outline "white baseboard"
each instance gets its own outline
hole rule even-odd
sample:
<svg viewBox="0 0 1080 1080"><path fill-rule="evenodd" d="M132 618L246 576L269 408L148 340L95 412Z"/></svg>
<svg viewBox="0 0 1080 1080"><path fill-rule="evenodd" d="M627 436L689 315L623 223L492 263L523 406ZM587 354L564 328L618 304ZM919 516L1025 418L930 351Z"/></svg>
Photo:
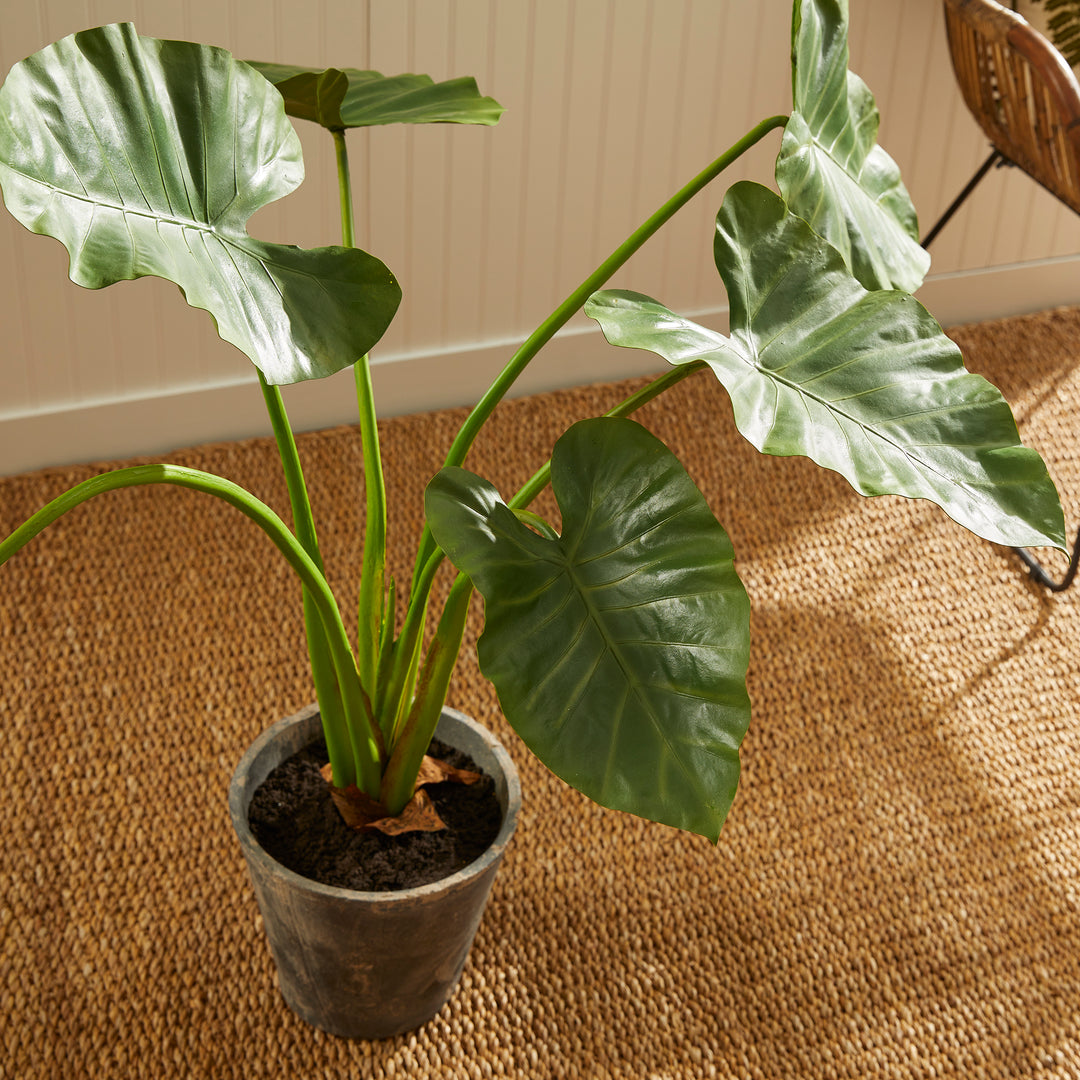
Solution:
<svg viewBox="0 0 1080 1080"><path fill-rule="evenodd" d="M179 447L265 435L270 431L256 381L252 380L153 397L88 403L78 407L0 419L0 475L11 475L57 465L163 454ZM918 296L943 325L950 326L1080 303L1080 254L1051 260L932 276ZM391 416L474 403L520 342L484 342L449 354L419 354L393 358L374 364L373 375L380 416ZM663 363L650 353L609 347L590 323L554 339L515 389L518 395L660 371ZM354 422L356 414L351 375L347 373L286 389L285 400L295 430L311 430ZM718 309L693 316L716 329L725 329L726 311Z"/></svg>
<svg viewBox="0 0 1080 1080"><path fill-rule="evenodd" d="M254 372L252 378L175 393L112 401L92 402L76 407L0 419L0 477L78 462L94 462L158 455L183 447L269 435L270 427ZM448 353L421 353L375 361L372 375L379 416L388 417L472 404L478 400L521 342L488 342ZM553 339L514 387L515 396L645 374L663 369L663 361L651 353L609 347L591 324ZM357 411L352 372L347 370L329 378L283 388L283 398L293 429L300 432L356 423ZM712 326L709 314L694 316Z"/></svg>
<svg viewBox="0 0 1080 1080"><path fill-rule="evenodd" d="M1080 254L978 270L969 270L930 275L916 296L945 327L954 326L1080 304Z"/></svg>

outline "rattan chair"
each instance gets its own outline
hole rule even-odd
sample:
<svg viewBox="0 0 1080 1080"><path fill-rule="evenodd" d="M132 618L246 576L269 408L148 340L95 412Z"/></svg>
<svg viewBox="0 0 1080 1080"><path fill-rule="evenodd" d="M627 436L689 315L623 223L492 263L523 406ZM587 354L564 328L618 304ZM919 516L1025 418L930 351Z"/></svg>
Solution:
<svg viewBox="0 0 1080 1080"><path fill-rule="evenodd" d="M926 248L994 165L1016 165L1076 212L1080 214L1080 84L1056 47L1018 15L993 0L943 0L949 47L955 74L967 106L993 146L991 154L921 243ZM1074 581L1080 561L1080 533L1064 580L1056 582L1027 550L1015 549L1036 581L1054 591L1062 591Z"/></svg>
<svg viewBox="0 0 1080 1080"><path fill-rule="evenodd" d="M923 241L926 247L994 164L1012 164L1023 170L1073 210L1080 214L1080 84L1057 49L1018 15L993 0L943 0L951 62L965 102L994 148L989 158Z"/></svg>

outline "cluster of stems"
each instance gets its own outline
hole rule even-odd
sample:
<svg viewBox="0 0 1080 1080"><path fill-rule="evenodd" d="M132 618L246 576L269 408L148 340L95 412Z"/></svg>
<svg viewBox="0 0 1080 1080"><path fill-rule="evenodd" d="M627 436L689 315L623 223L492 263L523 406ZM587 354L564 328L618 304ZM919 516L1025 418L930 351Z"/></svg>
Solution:
<svg viewBox="0 0 1080 1080"><path fill-rule="evenodd" d="M59 516L97 494L126 487L164 483L206 492L227 501L260 526L294 569L302 585L305 623L312 673L336 787L354 786L382 803L389 814L399 813L413 794L416 775L435 730L462 642L472 587L462 574L455 579L426 650L423 646L432 586L444 556L425 524L399 630L394 587L387 588L387 508L368 355L354 364L366 492L364 541L355 651L326 576L297 448L278 387L259 379L284 470L293 518L292 530L264 503L228 480L184 467L161 464L114 470L86 481L52 501L0 544L0 565ZM787 116L775 116L761 122L669 199L574 290L519 348L462 425L445 458L446 466L461 466L484 423L532 359L636 251L684 205L767 133L786 124ZM611 409L607 416L626 416L705 365L701 361L672 369ZM354 246L351 184L344 130L334 130L344 246ZM526 509L550 479L548 462L513 496L508 505L525 520L544 528Z"/></svg>

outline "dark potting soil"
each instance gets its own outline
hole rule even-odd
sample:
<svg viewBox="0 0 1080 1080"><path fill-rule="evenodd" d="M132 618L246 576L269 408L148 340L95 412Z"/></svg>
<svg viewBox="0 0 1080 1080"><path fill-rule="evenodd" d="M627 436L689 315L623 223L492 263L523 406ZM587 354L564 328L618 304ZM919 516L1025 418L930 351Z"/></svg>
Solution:
<svg viewBox="0 0 1080 1080"><path fill-rule="evenodd" d="M426 787L446 829L438 832L414 832L392 837L377 831L357 832L345 825L331 799L328 786L319 771L329 761L325 743L320 739L278 765L256 791L249 807L249 825L256 840L274 859L301 875L324 884L362 891L393 891L428 884L455 873L479 857L495 839L501 824L502 812L489 775L470 785L447 782ZM458 768L480 771L469 756L434 739L428 752Z"/></svg>

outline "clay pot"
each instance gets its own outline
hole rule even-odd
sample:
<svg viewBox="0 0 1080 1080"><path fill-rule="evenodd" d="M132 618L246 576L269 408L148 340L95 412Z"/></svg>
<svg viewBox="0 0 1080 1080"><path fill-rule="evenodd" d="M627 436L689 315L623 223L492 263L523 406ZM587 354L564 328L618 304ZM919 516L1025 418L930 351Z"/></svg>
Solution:
<svg viewBox="0 0 1080 1080"><path fill-rule="evenodd" d="M454 991L481 918L496 870L513 832L520 803L520 785L509 755L487 730L459 712L444 708L436 733L440 740L467 753L495 782L496 794L503 811L503 824L493 844L478 860L440 882L396 892L362 892L324 885L294 873L270 857L258 844L248 826L248 808L255 790L276 766L316 739L322 730L316 706L275 723L256 740L238 765L229 789L229 809L247 864L277 970L280 989L289 1007L305 1021L332 1034L348 1038L383 1038L415 1029L434 1016Z"/></svg>

